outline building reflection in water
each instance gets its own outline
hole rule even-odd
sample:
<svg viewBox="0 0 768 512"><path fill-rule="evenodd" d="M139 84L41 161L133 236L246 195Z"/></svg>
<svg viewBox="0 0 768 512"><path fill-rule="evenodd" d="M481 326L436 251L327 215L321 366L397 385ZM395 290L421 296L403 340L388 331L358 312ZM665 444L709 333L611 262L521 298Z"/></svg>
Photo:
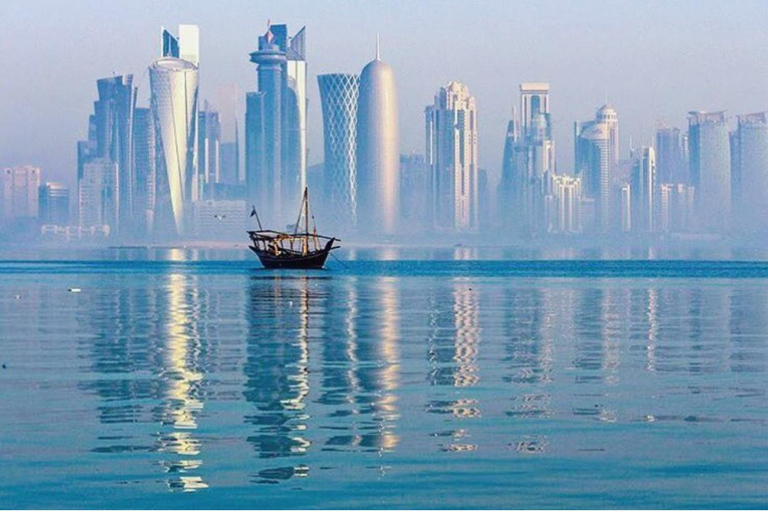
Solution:
<svg viewBox="0 0 768 512"><path fill-rule="evenodd" d="M161 404L156 413L164 428L157 436L157 448L159 452L174 455L173 459L161 462L168 472L174 475L167 481L172 490L193 491L208 487L199 475L193 474L202 466L201 445L194 432L198 427L198 417L203 409L202 392L201 386L204 376L201 366L201 334L198 329L200 314L200 301L197 278L193 275L172 273L167 276L167 283L163 290L164 309L167 316L163 325L162 339L164 339L162 371L158 377L163 386L163 394Z"/></svg>
<svg viewBox="0 0 768 512"><path fill-rule="evenodd" d="M330 286L330 292L325 298L325 309L327 320L322 336L323 378L318 403L331 408L331 412L325 416L322 428L333 433L325 442L323 451L330 452L363 451L384 453L395 449L399 441L396 426L399 415L397 404L397 390L399 386L400 357L399 352L400 323L399 302L395 283L390 277L367 280L351 277L338 286Z"/></svg>
<svg viewBox="0 0 768 512"><path fill-rule="evenodd" d="M582 428L585 422L758 422L766 391L757 381L766 370L765 334L768 330L768 293L762 283L645 281L609 279L585 281L467 277L441 278L319 273L296 274L256 271L223 283L204 273L187 272L183 262L167 264L164 271L140 278L121 274L75 298L79 305L66 311L83 327L77 354L84 376L77 385L94 398L100 436L92 441L93 452L122 469L127 481L156 482L158 472L171 490L198 490L214 483L212 472L222 466L252 482L271 483L330 474L333 468L385 467L382 458L396 460L431 434L439 450L456 453L507 445L516 454L611 449L610 442L596 434L592 438L546 435L557 422ZM57 294L29 292L23 299L41 302L31 308L40 315L56 306ZM216 401L231 400L226 408Z"/></svg>
<svg viewBox="0 0 768 512"><path fill-rule="evenodd" d="M197 278L183 273L173 273L162 276L145 288L128 286L105 287L82 297L88 302L86 307L79 309L81 325L90 325L93 335L84 348L91 365L91 370L98 378L81 382L80 387L99 396L102 401L98 407L99 419L102 424L111 425L110 434L102 437L94 452L111 454L143 451L163 454L163 459L154 463L163 467L168 476L166 481L170 490L193 491L208 487L197 471L202 465L201 444L194 434L203 405L202 389L205 361L201 359L203 338L198 328L200 317ZM150 445L138 433L144 425L144 435L154 440Z"/></svg>
<svg viewBox="0 0 768 512"><path fill-rule="evenodd" d="M247 353L244 371L246 379L244 397L254 408L245 418L246 423L253 425L256 431L246 439L261 459L280 459L304 456L312 444L306 435L310 418L306 411L306 399L309 392L309 332L312 306L318 304L320 292L310 291L313 279L323 279L303 275L299 276L267 275L260 272L250 278L250 292L246 312L248 324ZM274 482L308 474L306 465L280 463L261 470L254 478L259 482Z"/></svg>
<svg viewBox="0 0 768 512"><path fill-rule="evenodd" d="M431 289L428 320L427 359L430 366L428 381L431 386L453 388L437 394L437 398L429 401L426 407L427 413L450 415L458 421L481 417L480 400L470 391L480 380L478 362L481 334L479 312L479 294L473 287L473 281L466 278L453 278L447 291L442 285ZM470 441L471 433L462 421L456 428L433 433L436 437L447 438L441 445L441 450L451 452L474 451L478 446Z"/></svg>
<svg viewBox="0 0 768 512"><path fill-rule="evenodd" d="M551 291L536 287L508 287L504 288L502 299L502 331L504 338L504 361L509 373L502 378L511 385L512 397L511 409L506 412L507 416L517 418L545 418L552 415L551 404L551 396L548 385L552 381L553 365L554 339L565 340L573 336L572 292L568 290L556 290L560 294L555 296ZM520 446L528 450L532 444L527 441Z"/></svg>

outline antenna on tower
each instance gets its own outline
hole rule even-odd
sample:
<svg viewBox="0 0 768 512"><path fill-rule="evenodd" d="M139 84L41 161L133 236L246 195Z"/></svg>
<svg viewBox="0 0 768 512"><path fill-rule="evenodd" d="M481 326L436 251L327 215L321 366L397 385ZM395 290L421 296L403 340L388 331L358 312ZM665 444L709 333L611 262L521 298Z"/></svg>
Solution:
<svg viewBox="0 0 768 512"><path fill-rule="evenodd" d="M380 46L379 33L377 33L376 38L376 53L375 60L381 60L380 57Z"/></svg>

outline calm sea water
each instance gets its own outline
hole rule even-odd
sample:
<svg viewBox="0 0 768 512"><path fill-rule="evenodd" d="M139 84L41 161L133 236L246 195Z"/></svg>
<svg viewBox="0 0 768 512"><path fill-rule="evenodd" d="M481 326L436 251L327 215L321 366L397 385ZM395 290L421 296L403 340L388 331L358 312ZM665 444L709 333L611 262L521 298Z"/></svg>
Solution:
<svg viewBox="0 0 768 512"><path fill-rule="evenodd" d="M26 261L27 253L0 263L0 396L0 507L241 508L456 507L768 507L768 264L723 262L543 261L350 261L323 272L267 272L243 252L232 261L202 259L179 250L165 255L97 254L80 261Z"/></svg>

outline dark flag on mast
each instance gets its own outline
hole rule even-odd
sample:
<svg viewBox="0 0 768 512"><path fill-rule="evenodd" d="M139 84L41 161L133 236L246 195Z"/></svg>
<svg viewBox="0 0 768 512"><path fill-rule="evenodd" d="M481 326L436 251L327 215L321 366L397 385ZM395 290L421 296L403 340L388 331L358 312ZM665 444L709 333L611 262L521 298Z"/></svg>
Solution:
<svg viewBox="0 0 768 512"><path fill-rule="evenodd" d="M252 210L250 214L250 217L254 217L255 215L260 230L264 229L263 228L254 205L252 205Z"/></svg>

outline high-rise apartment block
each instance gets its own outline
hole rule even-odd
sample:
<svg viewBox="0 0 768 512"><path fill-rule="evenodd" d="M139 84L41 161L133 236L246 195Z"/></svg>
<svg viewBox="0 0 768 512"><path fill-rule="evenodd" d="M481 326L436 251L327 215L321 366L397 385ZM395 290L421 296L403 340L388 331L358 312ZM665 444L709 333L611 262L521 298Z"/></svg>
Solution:
<svg viewBox="0 0 768 512"><path fill-rule="evenodd" d="M685 137L678 128L662 127L657 129L655 139L655 149L657 161L657 170L658 178L660 183L687 183L689 180L687 165L687 157L685 149Z"/></svg>
<svg viewBox="0 0 768 512"><path fill-rule="evenodd" d="M39 219L41 224L65 226L69 224L70 220L70 190L66 185L56 182L47 182L39 186Z"/></svg>
<svg viewBox="0 0 768 512"><path fill-rule="evenodd" d="M119 165L108 158L93 158L83 165L83 175L78 184L78 223L81 228L88 228L102 226L108 226L111 233L113 226L117 225L117 218L119 214Z"/></svg>
<svg viewBox="0 0 768 512"><path fill-rule="evenodd" d="M575 158L575 175L582 178L585 195L595 201L595 213L594 226L597 231L606 232L610 226L611 198L611 160L610 139L611 133L609 125L604 122L591 121L587 122L574 124Z"/></svg>
<svg viewBox="0 0 768 512"><path fill-rule="evenodd" d="M737 130L731 135L732 174L731 179L734 222L734 229L749 234L764 233L768 225L768 113L761 112L752 114L738 116Z"/></svg>
<svg viewBox="0 0 768 512"><path fill-rule="evenodd" d="M0 208L1 220L10 221L17 219L30 219L38 217L39 209L38 189L40 185L41 177L40 168L28 165L6 168L2 172L2 184L0 199Z"/></svg>
<svg viewBox="0 0 768 512"><path fill-rule="evenodd" d="M731 205L731 171L730 142L726 114L722 112L689 112L690 173L692 185L696 188L696 219L700 229L707 232L725 232L730 228Z"/></svg>
<svg viewBox="0 0 768 512"><path fill-rule="evenodd" d="M466 86L458 82L451 82L437 92L434 103L426 108L426 158L431 170L431 189L430 198L433 223L437 229L456 231L466 231L478 229L478 155L477 116L475 100L470 94Z"/></svg>
<svg viewBox="0 0 768 512"><path fill-rule="evenodd" d="M631 192L631 227L633 232L647 234L657 231L659 194L656 167L655 151L652 147L644 146L633 151L630 188Z"/></svg>

